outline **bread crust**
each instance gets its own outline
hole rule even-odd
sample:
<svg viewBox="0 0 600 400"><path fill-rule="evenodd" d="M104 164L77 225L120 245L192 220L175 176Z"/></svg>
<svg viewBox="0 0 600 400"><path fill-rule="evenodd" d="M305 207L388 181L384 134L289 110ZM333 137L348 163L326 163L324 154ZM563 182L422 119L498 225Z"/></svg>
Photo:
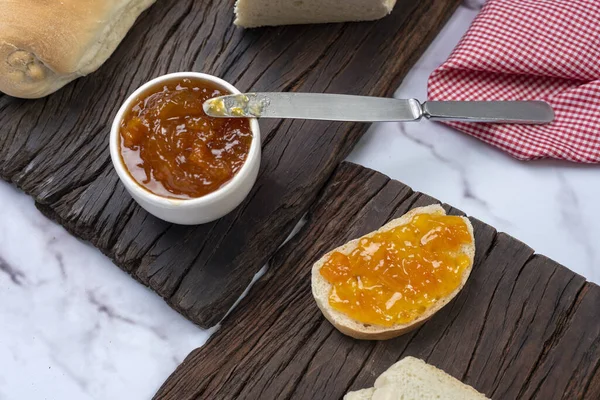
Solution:
<svg viewBox="0 0 600 400"><path fill-rule="evenodd" d="M327 2L320 0L237 0L235 8L236 18L234 24L247 28L266 26L325 23L353 21L364 21L380 19L390 14L397 0L344 0L343 6L336 2Z"/></svg>
<svg viewBox="0 0 600 400"><path fill-rule="evenodd" d="M347 243L327 253L312 266L311 284L312 292L318 307L326 318L342 333L356 339L371 340L385 340L397 337L409 332L421 326L455 297L465 285L472 270L475 252L475 243L472 225L467 217L463 217L471 238L471 244L460 249L469 257L469 264L464 273L460 284L451 294L438 301L423 314L413 321L408 323L395 325L391 327L363 324L352 319L344 314L333 309L329 304L329 294L332 286L320 275L320 270L330 254L337 251L347 255L354 250L361 239L371 237L380 232L384 232L407 223L417 214L429 214L446 215L445 210L438 204L429 206L412 209L401 217L391 221L376 231L370 233Z"/></svg>
<svg viewBox="0 0 600 400"><path fill-rule="evenodd" d="M12 96L24 98L38 98L50 94L76 78L89 74L99 68L113 52L141 13L156 0L71 0L51 1L29 0L0 0L0 13L2 20L0 27L0 91Z"/></svg>

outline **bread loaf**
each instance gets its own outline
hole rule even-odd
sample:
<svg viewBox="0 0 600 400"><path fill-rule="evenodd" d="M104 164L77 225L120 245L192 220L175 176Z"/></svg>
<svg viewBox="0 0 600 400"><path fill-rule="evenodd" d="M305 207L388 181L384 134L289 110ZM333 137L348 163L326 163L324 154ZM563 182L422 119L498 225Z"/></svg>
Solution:
<svg viewBox="0 0 600 400"><path fill-rule="evenodd" d="M57 90L69 82L94 71L101 66L114 51L136 19L154 0L0 0L0 91L15 97L28 98L37 98L45 96Z"/></svg>
<svg viewBox="0 0 600 400"><path fill-rule="evenodd" d="M373 388L348 393L343 400L437 400L441 399L448 400L487 400L486 396L478 392L470 386L463 383L441 370L414 357L406 357L390 367L390 368L377 378Z"/></svg>
<svg viewBox="0 0 600 400"><path fill-rule="evenodd" d="M236 17L235 24L247 28L265 26L322 23L376 20L390 14L397 0L344 0L336 2L319 0L237 0L235 8Z"/></svg>
<svg viewBox="0 0 600 400"><path fill-rule="evenodd" d="M367 388L369 389L364 389L356 391L350 392L349 393L345 395L343 400L372 400L372 397L375 391L375 388Z"/></svg>
<svg viewBox="0 0 600 400"><path fill-rule="evenodd" d="M415 208L401 217L390 222L378 230L362 237L349 242L325 255L313 265L311 282L312 292L318 306L326 318L341 332L356 339L384 340L396 337L408 332L420 326L454 298L460 291L466 282L472 269L475 251L475 245L472 226L468 218L463 218L471 238L470 243L462 246L460 252L466 255L469 260L469 265L462 274L460 285L447 296L438 300L420 316L408 323L396 325L389 327L365 324L354 320L345 314L332 308L329 303L329 297L332 286L319 272L332 252L338 252L347 255L356 249L360 239L370 237L379 232L385 232L409 223L417 214L446 215L445 210L439 205L431 205L431 206Z"/></svg>

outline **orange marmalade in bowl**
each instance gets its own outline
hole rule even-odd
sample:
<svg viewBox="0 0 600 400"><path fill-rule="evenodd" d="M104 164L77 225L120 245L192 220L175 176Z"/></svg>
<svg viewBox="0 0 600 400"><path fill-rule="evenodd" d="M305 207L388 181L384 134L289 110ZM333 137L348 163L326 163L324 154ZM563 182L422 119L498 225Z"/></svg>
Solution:
<svg viewBox="0 0 600 400"><path fill-rule="evenodd" d="M172 80L152 88L140 95L123 117L120 127L120 151L124 165L135 181L150 192L163 197L182 199L198 198L217 190L229 182L242 167L248 155L253 138L249 120L233 118L213 118L206 115L203 110L203 102L211 98L231 93L214 83L201 79L182 78Z"/></svg>
<svg viewBox="0 0 600 400"><path fill-rule="evenodd" d="M417 214L407 224L360 239L356 248L349 255L338 251L330 253L320 271L322 277L332 285L329 300L330 307L362 323L388 327L413 321L425 312L439 300L449 295L457 289L462 282L464 272L470 265L470 257L462 251L463 246L472 244L472 237L466 223L461 217L432 214Z"/></svg>

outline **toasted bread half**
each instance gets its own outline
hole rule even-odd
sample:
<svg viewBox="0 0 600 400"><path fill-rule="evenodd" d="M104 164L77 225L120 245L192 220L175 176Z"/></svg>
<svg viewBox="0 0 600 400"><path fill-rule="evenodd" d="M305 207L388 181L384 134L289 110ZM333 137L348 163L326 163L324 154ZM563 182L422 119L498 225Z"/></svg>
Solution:
<svg viewBox="0 0 600 400"><path fill-rule="evenodd" d="M453 299L463 287L469 277L473 264L475 252L475 245L472 226L468 218L463 217L471 236L470 244L464 245L460 251L469 257L470 262L463 274L460 285L449 295L439 300L413 321L388 327L366 324L354 320L346 315L331 308L329 300L332 285L320 275L320 270L331 253L337 251L347 255L355 249L360 239L370 237L379 232L387 231L410 222L415 215L422 214L429 214L446 215L445 210L439 205L430 205L430 206L415 208L399 218L391 221L378 230L362 237L351 241L342 246L335 249L325 255L314 264L312 270L312 292L318 306L326 318L341 332L356 339L379 340L384 340L396 337L406 333L420 326Z"/></svg>

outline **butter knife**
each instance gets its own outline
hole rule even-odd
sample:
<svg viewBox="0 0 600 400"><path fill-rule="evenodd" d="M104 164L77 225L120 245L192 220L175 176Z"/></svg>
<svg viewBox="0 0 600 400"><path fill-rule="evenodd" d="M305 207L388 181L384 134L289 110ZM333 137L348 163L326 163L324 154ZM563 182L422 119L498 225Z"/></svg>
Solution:
<svg viewBox="0 0 600 400"><path fill-rule="evenodd" d="M304 93L251 93L222 96L207 100L203 107L206 114L213 117L270 118L284 118L318 120L359 122L408 121L418 121L424 118L431 120L448 121L529 124L544 124L552 122L554 118L554 112L548 103L541 101L430 101L422 103L415 99L402 99L330 94Z"/></svg>

